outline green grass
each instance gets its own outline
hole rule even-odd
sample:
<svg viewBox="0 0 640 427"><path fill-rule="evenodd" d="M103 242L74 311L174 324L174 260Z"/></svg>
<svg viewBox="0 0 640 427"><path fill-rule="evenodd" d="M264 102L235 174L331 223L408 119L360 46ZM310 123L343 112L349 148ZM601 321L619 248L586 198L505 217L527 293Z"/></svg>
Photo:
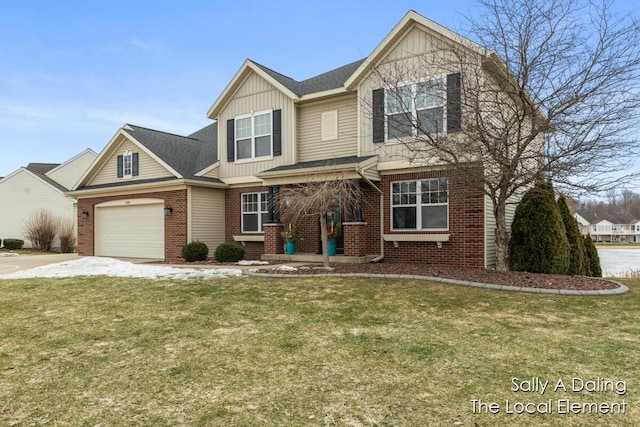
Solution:
<svg viewBox="0 0 640 427"><path fill-rule="evenodd" d="M0 425L97 426L299 426L303 425L370 426L492 426L515 425L549 426L640 425L640 365L637 358L640 345L640 280L625 280L632 293L617 297L565 297L491 291L413 281L323 278L272 280L242 277L192 282L110 278L80 278L0 281ZM628 402L626 414L594 415L537 415L505 414L505 401L542 402L567 398L577 402ZM542 395L511 391L513 378L529 379L535 376L554 384L561 377L570 388L571 378L626 380L627 394L548 391ZM501 404L500 414L472 414L471 398Z"/></svg>

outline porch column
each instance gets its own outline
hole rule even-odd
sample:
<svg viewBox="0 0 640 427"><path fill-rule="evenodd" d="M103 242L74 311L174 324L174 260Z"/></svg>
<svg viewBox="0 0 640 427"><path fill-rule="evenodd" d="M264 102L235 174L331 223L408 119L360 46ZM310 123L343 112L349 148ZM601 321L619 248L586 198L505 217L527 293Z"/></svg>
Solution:
<svg viewBox="0 0 640 427"><path fill-rule="evenodd" d="M263 225L264 237L264 254L280 254L284 253L284 242L281 236L281 232L285 229L284 228L283 224L275 223L269 223Z"/></svg>
<svg viewBox="0 0 640 427"><path fill-rule="evenodd" d="M347 256L360 257L366 255L366 222L343 222L342 224L344 240L344 255Z"/></svg>

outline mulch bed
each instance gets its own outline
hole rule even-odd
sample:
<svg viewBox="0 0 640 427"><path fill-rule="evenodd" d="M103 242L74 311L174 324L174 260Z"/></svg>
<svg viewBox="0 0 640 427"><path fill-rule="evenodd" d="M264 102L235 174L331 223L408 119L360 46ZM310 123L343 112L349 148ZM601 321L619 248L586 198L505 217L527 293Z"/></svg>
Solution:
<svg viewBox="0 0 640 427"><path fill-rule="evenodd" d="M272 273L294 275L308 275L312 274L321 275L329 273L340 274L354 273L415 275L507 286L547 289L570 290L597 290L614 289L620 287L615 283L605 280L580 276L575 276L540 274L524 272L500 272L492 270L412 263L393 263L384 261L377 263L355 264L331 264L332 270L330 271L318 268L318 264L311 264L300 267L296 271L280 270L258 265L254 266L258 273ZM216 265L233 267L237 265L218 263L213 257L203 261L188 263L190 265ZM169 262L178 264L180 262Z"/></svg>
<svg viewBox="0 0 640 427"><path fill-rule="evenodd" d="M577 276L554 275L523 272L500 272L492 270L429 265L410 263L395 263L379 262L381 263L357 264L338 264L332 265L333 270L329 273L359 273L416 275L507 286L526 287L532 288L574 290L601 290L618 288L617 284L602 279ZM277 270L262 268L258 268L258 272L265 273L292 274L327 274L326 270L318 269L316 265L307 265L295 271Z"/></svg>

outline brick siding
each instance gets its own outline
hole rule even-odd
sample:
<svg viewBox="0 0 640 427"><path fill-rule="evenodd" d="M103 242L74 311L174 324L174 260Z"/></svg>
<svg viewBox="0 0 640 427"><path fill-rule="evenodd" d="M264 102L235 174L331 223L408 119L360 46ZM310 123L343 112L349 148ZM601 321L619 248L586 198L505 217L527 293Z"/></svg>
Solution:
<svg viewBox="0 0 640 427"><path fill-rule="evenodd" d="M181 260L181 247L187 243L187 190L170 191L143 193L130 195L110 196L81 199L77 201L78 223L78 254L84 256L95 256L95 226L94 222L95 216L95 205L106 202L118 200L127 200L145 198L163 199L165 206L172 206L172 213L165 217L164 233L165 243L165 260ZM89 212L89 218L82 218L82 211Z"/></svg>
<svg viewBox="0 0 640 427"><path fill-rule="evenodd" d="M435 242L409 242L401 241L396 248L392 242L384 242L385 261L420 262L430 264L451 265L455 266L484 268L484 193L482 187L482 168L469 168L464 170L454 171L449 170L388 175L383 175L381 185L384 192L385 234L391 233L391 213L390 202L391 182L416 179L415 180L445 177L449 178L449 232L436 232L408 231L407 234L440 234L447 233L451 236L449 242L443 242L440 249ZM394 231L395 235L403 232Z"/></svg>

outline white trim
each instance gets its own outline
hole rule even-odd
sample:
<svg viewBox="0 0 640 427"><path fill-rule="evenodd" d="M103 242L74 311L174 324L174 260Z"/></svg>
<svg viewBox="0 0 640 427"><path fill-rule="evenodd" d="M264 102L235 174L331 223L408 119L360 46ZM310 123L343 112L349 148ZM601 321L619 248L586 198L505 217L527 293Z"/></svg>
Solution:
<svg viewBox="0 0 640 427"><path fill-rule="evenodd" d="M226 106L231 99L233 95L250 74L250 72L254 72L288 97L292 99L298 99L299 97L265 72L255 63L247 58L240 68L207 112L207 117L216 120L218 115Z"/></svg>
<svg viewBox="0 0 640 427"><path fill-rule="evenodd" d="M94 161L98 154L90 148L88 148L83 151L79 153L71 158L45 173L46 176L50 176L49 175L56 172L57 170L67 166L70 163L84 155L88 153L94 155Z"/></svg>
<svg viewBox="0 0 640 427"><path fill-rule="evenodd" d="M133 198L131 199L123 199L104 202L94 205L95 208L109 207L122 206L149 205L147 204L163 204L165 203L164 199L152 198Z"/></svg>
<svg viewBox="0 0 640 427"><path fill-rule="evenodd" d="M265 238L264 239L264 235L234 235L233 238L234 241L247 242L264 242Z"/></svg>
<svg viewBox="0 0 640 427"><path fill-rule="evenodd" d="M245 193L241 193L240 204L241 202L241 232L244 234L264 234L262 219L262 213L268 213L268 210L263 212L261 206L262 208L263 196L266 203L268 200L267 192L247 192ZM245 205L244 198L249 195L258 195L257 206L257 212L245 212L244 209ZM244 219L245 215L253 215L253 214L257 215L257 221L258 229L257 231L245 230Z"/></svg>
<svg viewBox="0 0 640 427"><path fill-rule="evenodd" d="M369 74L371 69L376 65L389 50L401 40L401 36L405 34L416 25L420 25L429 31L465 47L471 51L482 56L488 56L491 52L482 46L413 11L411 9L402 19L387 35L368 56L367 58L347 80L344 85L345 89L350 90Z"/></svg>
<svg viewBox="0 0 640 427"><path fill-rule="evenodd" d="M208 166L195 174L195 176L203 176L212 171L220 166L220 162L219 160L217 161L209 166Z"/></svg>
<svg viewBox="0 0 640 427"><path fill-rule="evenodd" d="M66 192L54 186L50 183L44 180L36 174L29 170L25 167L22 167L0 180L0 184L10 179L21 172L25 172L45 185L49 187L55 191L63 195L67 196Z"/></svg>
<svg viewBox="0 0 640 427"><path fill-rule="evenodd" d="M446 176L439 178L428 178L407 180L391 181L389 184L389 202L390 200L389 212L390 230L393 232L403 232L407 231L428 232L448 231L450 222L449 197L449 180ZM421 181L437 180L442 179L447 180L447 203L422 203L422 198ZM422 206L446 206L447 212L446 211L447 227L445 228L422 228ZM413 182L416 183L416 202L413 204L407 204L395 205L393 202L393 185L399 183L403 183L405 182L409 183ZM416 228L402 228L396 229L393 225L393 211L394 207L414 207L416 210Z"/></svg>
<svg viewBox="0 0 640 427"><path fill-rule="evenodd" d="M247 114L239 115L234 117L234 153L235 161L241 163L273 159L273 113L273 109L268 110L264 110ZM268 135L270 139L270 154L267 156L256 156L256 142L257 138L265 137ZM270 132L267 134L256 134L255 117L267 115L269 116L269 126ZM251 135L247 138L238 139L238 121L242 120L250 118L251 126L250 124ZM249 139L251 144L251 157L238 158L238 140L245 140Z"/></svg>

